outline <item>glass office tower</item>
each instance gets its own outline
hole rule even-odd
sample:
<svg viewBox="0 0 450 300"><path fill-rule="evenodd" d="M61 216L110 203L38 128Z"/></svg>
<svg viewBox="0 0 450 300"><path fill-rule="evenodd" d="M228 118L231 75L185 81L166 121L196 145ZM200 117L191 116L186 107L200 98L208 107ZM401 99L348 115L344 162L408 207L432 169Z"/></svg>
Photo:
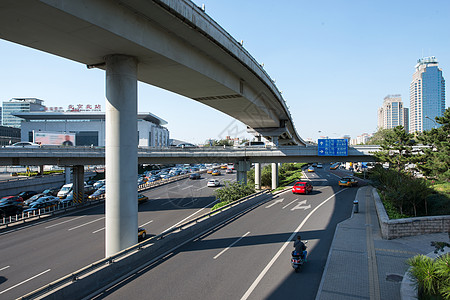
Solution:
<svg viewBox="0 0 450 300"><path fill-rule="evenodd" d="M445 81L442 74L442 70L438 66L438 60L433 56L420 59L415 67L416 71L413 75L413 79L410 86L410 123L409 125L411 133L429 130L440 125L435 122L435 117L439 117L443 116L445 109Z"/></svg>
<svg viewBox="0 0 450 300"><path fill-rule="evenodd" d="M20 128L22 119L13 115L14 113L23 112L30 112L45 111L45 107L42 100L35 98L13 98L8 101L4 102L3 101L2 120L2 125L10 127Z"/></svg>

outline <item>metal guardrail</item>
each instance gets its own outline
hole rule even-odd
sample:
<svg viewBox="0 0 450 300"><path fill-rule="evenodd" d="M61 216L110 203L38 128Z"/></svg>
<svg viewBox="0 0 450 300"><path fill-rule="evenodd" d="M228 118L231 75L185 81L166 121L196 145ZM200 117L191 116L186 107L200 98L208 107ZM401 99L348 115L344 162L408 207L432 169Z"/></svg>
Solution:
<svg viewBox="0 0 450 300"><path fill-rule="evenodd" d="M210 212L172 228L126 249L116 254L93 263L85 267L48 284L19 298L23 300L34 299L50 292L62 286L78 280L82 276L95 271L113 262L140 250L140 249L153 243L158 240L162 239L175 232L180 231L227 209L258 196L269 192L267 191L261 191L232 202L216 210Z"/></svg>

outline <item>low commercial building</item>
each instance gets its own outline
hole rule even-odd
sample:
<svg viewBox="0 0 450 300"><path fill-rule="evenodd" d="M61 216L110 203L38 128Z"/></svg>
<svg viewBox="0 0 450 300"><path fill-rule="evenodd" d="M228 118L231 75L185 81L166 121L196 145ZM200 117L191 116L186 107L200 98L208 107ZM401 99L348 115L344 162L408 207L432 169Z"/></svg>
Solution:
<svg viewBox="0 0 450 300"><path fill-rule="evenodd" d="M75 146L105 146L105 112L24 112L14 114L14 115L23 119L21 123L21 141L27 141L34 142L34 132L49 132L75 135ZM138 113L138 145L141 147L169 147L169 130L162 125L167 125L166 121L150 113Z"/></svg>

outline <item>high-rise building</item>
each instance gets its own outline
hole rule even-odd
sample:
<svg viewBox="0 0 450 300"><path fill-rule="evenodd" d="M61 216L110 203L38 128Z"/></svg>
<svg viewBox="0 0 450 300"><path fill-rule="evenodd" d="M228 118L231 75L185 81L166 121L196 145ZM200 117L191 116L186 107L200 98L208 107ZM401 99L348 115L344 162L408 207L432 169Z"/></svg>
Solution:
<svg viewBox="0 0 450 300"><path fill-rule="evenodd" d="M402 126L406 128L404 120L404 112L403 103L400 95L389 95L384 98L383 106L378 109L378 129L390 129L398 126Z"/></svg>
<svg viewBox="0 0 450 300"><path fill-rule="evenodd" d="M20 128L22 119L14 115L14 113L25 112L32 112L45 111L45 106L41 103L44 101L36 98L13 98L8 101L3 101L2 118L2 125L5 126Z"/></svg>
<svg viewBox="0 0 450 300"><path fill-rule="evenodd" d="M445 109L445 81L442 74L442 69L439 68L437 59L433 56L419 59L415 67L416 70L413 77L410 87L410 118L409 131L410 133L421 132L431 129L440 125L435 122L435 118L443 116Z"/></svg>

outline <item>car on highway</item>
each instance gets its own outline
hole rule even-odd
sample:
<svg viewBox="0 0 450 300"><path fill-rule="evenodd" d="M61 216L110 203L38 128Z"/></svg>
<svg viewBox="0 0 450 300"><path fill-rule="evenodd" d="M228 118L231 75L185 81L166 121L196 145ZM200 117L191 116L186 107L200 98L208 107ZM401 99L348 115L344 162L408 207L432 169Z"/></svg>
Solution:
<svg viewBox="0 0 450 300"><path fill-rule="evenodd" d="M207 184L208 187L215 187L220 186L220 181L216 179L212 179L208 181Z"/></svg>
<svg viewBox="0 0 450 300"><path fill-rule="evenodd" d="M317 163L312 163L312 167L317 167Z"/></svg>
<svg viewBox="0 0 450 300"><path fill-rule="evenodd" d="M57 196L57 194L60 189L58 188L49 188L51 189L47 189L42 192L42 194L54 196Z"/></svg>
<svg viewBox="0 0 450 300"><path fill-rule="evenodd" d="M229 169L226 169L225 173L228 174L233 174L233 169L227 168Z"/></svg>
<svg viewBox="0 0 450 300"><path fill-rule="evenodd" d="M308 167L307 171L310 172L314 172L315 171L314 167L310 166L311 167Z"/></svg>
<svg viewBox="0 0 450 300"><path fill-rule="evenodd" d="M340 164L338 163L333 164L331 167L330 165L330 170L335 170L339 168Z"/></svg>
<svg viewBox="0 0 450 300"><path fill-rule="evenodd" d="M139 193L138 196L138 204L140 204L148 201L149 199L148 197L143 194Z"/></svg>
<svg viewBox="0 0 450 300"><path fill-rule="evenodd" d="M221 174L220 170L216 169L210 174L213 176L217 176L221 175Z"/></svg>
<svg viewBox="0 0 450 300"><path fill-rule="evenodd" d="M18 201L15 199L20 197L14 196L8 196L0 199L0 218L10 216L21 213L23 209L23 203L22 201Z"/></svg>
<svg viewBox="0 0 450 300"><path fill-rule="evenodd" d="M321 164L317 164L317 166L315 167L319 168L323 168L323 165Z"/></svg>
<svg viewBox="0 0 450 300"><path fill-rule="evenodd" d="M45 196L49 196L43 193L39 193L39 194L34 195L28 199L24 201L24 206L28 206L35 201L36 201L40 198Z"/></svg>
<svg viewBox="0 0 450 300"><path fill-rule="evenodd" d="M5 146L5 148L38 148L42 147L38 144L30 142L16 142L18 143L13 143L15 144Z"/></svg>
<svg viewBox="0 0 450 300"><path fill-rule="evenodd" d="M338 185L341 187L349 187L358 186L359 183L358 182L355 178L348 176L350 177L343 177L339 180Z"/></svg>
<svg viewBox="0 0 450 300"><path fill-rule="evenodd" d="M212 174L213 170L214 169L208 169L207 172L207 174Z"/></svg>
<svg viewBox="0 0 450 300"><path fill-rule="evenodd" d="M309 182L301 181L297 181L292 188L292 192L295 194L308 194L312 192L313 188L313 187Z"/></svg>
<svg viewBox="0 0 450 300"><path fill-rule="evenodd" d="M99 199L101 195L104 195L106 191L106 187L105 185L101 187L95 191L95 192L88 196L88 199L93 200Z"/></svg>
<svg viewBox="0 0 450 300"><path fill-rule="evenodd" d="M194 180L202 178L200 177L202 176L198 173L193 173L189 175L189 179L193 179Z"/></svg>
<svg viewBox="0 0 450 300"><path fill-rule="evenodd" d="M138 241L141 241L145 239L147 234L145 228L139 227L138 230Z"/></svg>
<svg viewBox="0 0 450 300"><path fill-rule="evenodd" d="M24 204L24 201L22 197L18 196L5 196L0 199L0 204L3 203L15 203L21 206L25 205Z"/></svg>
<svg viewBox="0 0 450 300"><path fill-rule="evenodd" d="M60 199L58 197L52 196L46 196L40 198L29 205L29 208L26 209L22 212L25 213L36 211L43 208L47 208L54 207L58 204L60 203Z"/></svg>
<svg viewBox="0 0 450 300"><path fill-rule="evenodd" d="M22 197L23 200L26 200L33 196L37 194L37 192L35 191L24 191L18 194L19 197Z"/></svg>

